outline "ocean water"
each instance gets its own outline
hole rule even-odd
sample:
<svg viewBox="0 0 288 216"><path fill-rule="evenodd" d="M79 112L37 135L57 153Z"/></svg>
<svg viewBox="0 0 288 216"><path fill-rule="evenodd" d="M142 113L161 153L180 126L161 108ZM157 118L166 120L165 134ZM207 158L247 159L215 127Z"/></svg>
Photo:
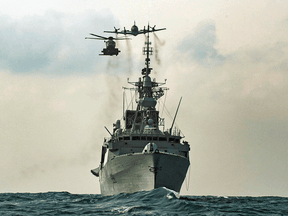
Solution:
<svg viewBox="0 0 288 216"><path fill-rule="evenodd" d="M284 215L288 215L288 198L282 197L227 197L205 196L180 196L176 193L165 188L160 188L146 192L139 192L131 194L121 194L113 196L104 196L97 194L72 194L68 192L27 193L0 193L0 215L226 215Z"/></svg>

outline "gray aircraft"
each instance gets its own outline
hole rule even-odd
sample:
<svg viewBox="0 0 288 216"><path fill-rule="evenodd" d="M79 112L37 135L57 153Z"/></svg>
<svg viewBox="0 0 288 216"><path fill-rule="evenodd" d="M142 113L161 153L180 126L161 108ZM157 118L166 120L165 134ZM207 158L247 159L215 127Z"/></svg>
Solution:
<svg viewBox="0 0 288 216"><path fill-rule="evenodd" d="M153 32L157 31L166 30L166 28L156 29L155 30L156 25L153 26L155 27L150 27L149 24L147 30L144 25L144 28L141 30L140 31L136 25L135 21L134 20L134 24L131 28L131 32L130 30L126 30L125 26L124 29L125 30L119 31L120 30L118 27L118 29L114 27L115 30L113 31L103 31L106 33L113 33L120 34L137 36L139 34L145 34L149 32Z"/></svg>

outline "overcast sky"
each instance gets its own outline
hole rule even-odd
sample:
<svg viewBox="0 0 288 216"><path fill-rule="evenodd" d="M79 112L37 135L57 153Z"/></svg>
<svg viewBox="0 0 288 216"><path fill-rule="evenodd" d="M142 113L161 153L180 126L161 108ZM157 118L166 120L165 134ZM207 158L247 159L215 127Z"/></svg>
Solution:
<svg viewBox="0 0 288 216"><path fill-rule="evenodd" d="M288 89L288 1L245 0L237 1L222 0L170 1L115 1L69 0L54 1L12 0L1 3L0 14L0 160L0 192L29 192L68 191L72 193L100 193L99 182L89 171L99 166L102 138L108 135L103 126L111 128L114 121L122 116L122 86L127 86L127 78L136 82L144 65L144 58L141 54L145 36L139 35L128 42L122 41L117 44L121 52L117 57L104 57L98 55L105 45L102 41L84 40L89 33L102 34L104 30L113 30L113 27L130 29L135 20L140 29L148 23L168 30L157 33L158 40L151 35L153 45L158 52L152 59L152 76L161 81L167 78L168 95L166 104L170 113L174 113L181 95L183 99L176 121L191 146L190 158L191 168L182 187L182 194L197 195L288 196L288 111L287 93ZM166 116L167 129L172 121Z"/></svg>

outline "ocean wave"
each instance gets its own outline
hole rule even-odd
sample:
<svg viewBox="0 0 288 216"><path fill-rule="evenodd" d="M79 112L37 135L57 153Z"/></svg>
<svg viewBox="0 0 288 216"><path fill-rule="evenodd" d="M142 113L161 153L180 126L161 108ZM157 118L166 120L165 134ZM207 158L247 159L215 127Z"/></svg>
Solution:
<svg viewBox="0 0 288 216"><path fill-rule="evenodd" d="M120 194L112 196L103 196L99 194L72 194L68 192L27 193L4 193L0 194L0 215L83 215L81 214L90 215L288 215L288 198L282 197L246 197L188 196L181 196L176 192L166 188L159 188L149 191L142 191L130 194Z"/></svg>

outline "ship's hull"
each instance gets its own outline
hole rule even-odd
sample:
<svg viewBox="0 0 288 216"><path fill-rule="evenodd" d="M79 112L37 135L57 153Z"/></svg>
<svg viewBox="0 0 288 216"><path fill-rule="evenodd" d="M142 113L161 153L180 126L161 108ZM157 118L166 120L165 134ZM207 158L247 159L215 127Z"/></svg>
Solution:
<svg viewBox="0 0 288 216"><path fill-rule="evenodd" d="M173 190L179 192L186 175L190 163L188 159L182 156L158 152L151 153L137 153L118 156L107 162L103 168L99 172L101 191L102 195L113 195L121 193L133 193L139 191L148 191L160 187L165 187Z"/></svg>

